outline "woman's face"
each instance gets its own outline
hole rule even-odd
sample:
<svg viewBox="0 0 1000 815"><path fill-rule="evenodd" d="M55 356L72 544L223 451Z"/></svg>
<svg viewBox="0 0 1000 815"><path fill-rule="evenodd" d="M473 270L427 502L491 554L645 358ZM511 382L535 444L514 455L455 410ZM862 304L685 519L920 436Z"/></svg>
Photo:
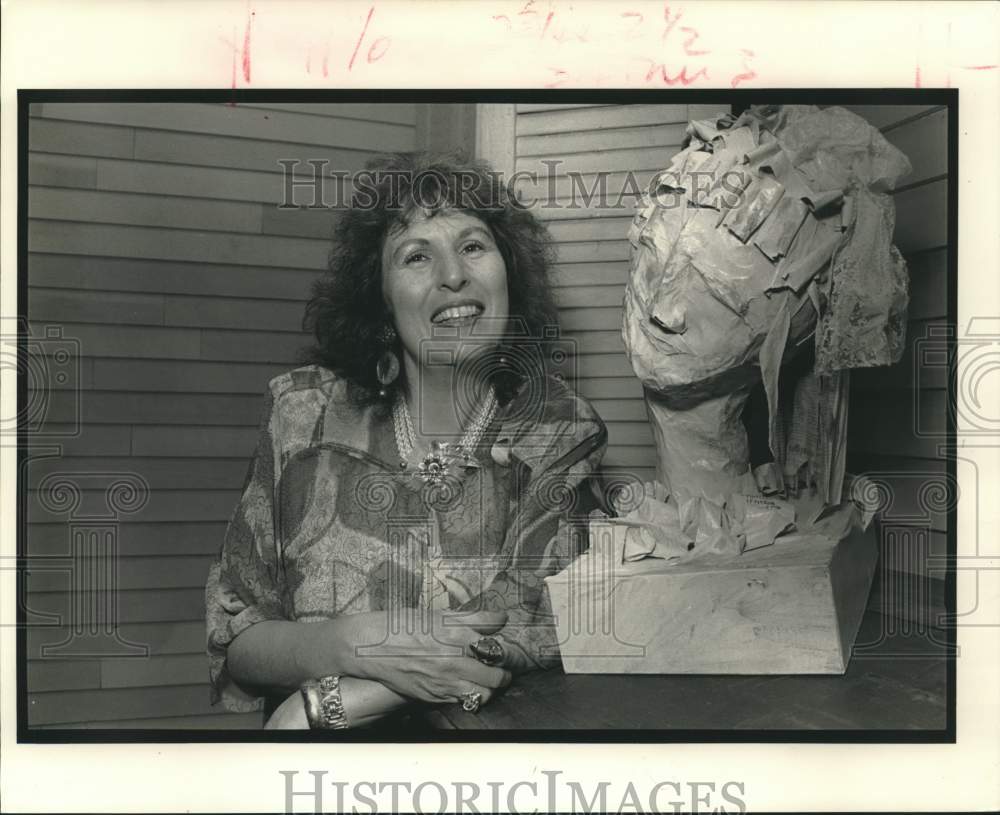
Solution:
<svg viewBox="0 0 1000 815"><path fill-rule="evenodd" d="M405 228L393 231L386 238L382 252L382 291L410 368L428 365L452 365L486 347L495 347L506 329L509 310L506 267L489 227L476 216L457 210L446 210L428 217L422 212L417 213Z"/></svg>

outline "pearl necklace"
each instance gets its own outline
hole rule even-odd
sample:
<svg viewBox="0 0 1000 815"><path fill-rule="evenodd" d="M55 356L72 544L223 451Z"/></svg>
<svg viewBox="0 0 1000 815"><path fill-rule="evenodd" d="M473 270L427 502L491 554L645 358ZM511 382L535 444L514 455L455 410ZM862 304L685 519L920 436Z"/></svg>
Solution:
<svg viewBox="0 0 1000 815"><path fill-rule="evenodd" d="M430 450L418 465L418 470L414 475L431 484L440 484L444 479L450 467L460 461L466 468L474 462L474 452L483 434L494 418L498 405L494 389L490 387L486 400L479 410L457 446L447 442L432 441ZM393 406L393 423L396 442L400 458L400 470L407 470L407 461L415 446L415 433L410 414L404 398L400 393Z"/></svg>

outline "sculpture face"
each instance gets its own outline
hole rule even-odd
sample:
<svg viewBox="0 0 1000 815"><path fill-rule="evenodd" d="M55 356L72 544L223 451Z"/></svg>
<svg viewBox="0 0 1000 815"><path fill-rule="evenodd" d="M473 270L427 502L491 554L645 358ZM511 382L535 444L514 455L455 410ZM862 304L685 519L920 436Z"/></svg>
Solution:
<svg viewBox="0 0 1000 815"><path fill-rule="evenodd" d="M792 384L795 408L805 418L821 415L821 426L836 429L837 438L805 451L799 441L813 433L800 429L794 443L789 417L780 402L778 388L781 363L799 349L815 347L816 368L799 379L846 368L894 362L902 352L901 314L906 298L905 268L891 250L892 202L886 192L907 167L906 159L863 119L845 110L790 106L771 113L752 109L738 119L692 122L688 129L689 144L658 178L659 187L646 196L630 230L632 264L624 301L623 340L634 371L646 389L646 404L658 453L658 475L675 492L691 492L721 500L743 489L749 462L741 411L750 387L762 379L769 413L768 445L794 485L807 462L823 492L838 503L846 413L836 408L847 397L839 382Z"/></svg>
<svg viewBox="0 0 1000 815"><path fill-rule="evenodd" d="M702 385L711 391L716 383L732 386L742 381L749 383L756 375L752 369L757 352L787 295L765 293L774 279L775 267L753 244L743 244L724 227L715 227L720 213L710 208L688 211L682 233L665 259L657 248L667 244L662 238L678 227L682 214L678 209L657 208L646 223L634 259L633 277L640 276L655 283L645 296L638 291L629 292L627 320L634 323L625 329L633 349L633 364L641 357L639 377L659 391ZM799 329L804 336L811 326L806 320ZM650 354L655 361L653 365L642 364ZM635 349L645 346L645 353L635 354ZM802 298L795 296L796 311Z"/></svg>
<svg viewBox="0 0 1000 815"><path fill-rule="evenodd" d="M756 379L755 367L780 363L781 351L806 339L820 320L817 359L820 371L890 363L902 352L899 312L905 305L905 272L898 258L888 258L892 224L887 192L908 169L906 158L865 121L843 109L791 106L771 111L750 111L737 120L697 121L688 126L689 144L660 176L661 189L646 197L631 229L632 267L626 295L623 337L635 372L647 388L666 394L717 395ZM840 267L847 269L840 302L827 271L836 252ZM760 360L760 350L775 354L775 329L783 332L777 360Z"/></svg>

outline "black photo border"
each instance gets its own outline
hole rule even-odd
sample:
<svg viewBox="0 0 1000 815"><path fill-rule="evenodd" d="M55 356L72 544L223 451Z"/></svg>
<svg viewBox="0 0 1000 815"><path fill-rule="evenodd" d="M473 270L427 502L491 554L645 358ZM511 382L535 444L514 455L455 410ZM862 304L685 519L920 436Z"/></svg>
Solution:
<svg viewBox="0 0 1000 815"><path fill-rule="evenodd" d="M889 105L922 104L948 107L947 161L948 167L947 325L956 327L958 294L958 89L761 88L728 90L609 90L605 89L531 90L513 88L486 90L278 90L96 89L52 90L18 89L17 96L18 153L17 158L17 317L25 322L17 343L17 553L16 678L17 743L21 744L238 743L356 742L361 743L489 743L532 742L609 744L630 743L848 743L871 744L956 743L956 629L954 623L945 626L946 694L946 725L940 730L706 730L583 729L561 730L439 730L434 738L355 731L260 731L210 729L36 728L28 727L27 628L23 575L29 567L26 545L26 501L24 480L28 435L23 421L28 400L26 373L27 369L28 261L28 176L29 105L39 103L227 103L256 102L307 103L488 103L729 104L738 112L753 104L870 104ZM950 483L956 483L955 339L953 330L947 339L949 358L946 473ZM947 517L947 570L945 576L945 607L952 618L956 609L956 569L957 543L955 502L949 502Z"/></svg>

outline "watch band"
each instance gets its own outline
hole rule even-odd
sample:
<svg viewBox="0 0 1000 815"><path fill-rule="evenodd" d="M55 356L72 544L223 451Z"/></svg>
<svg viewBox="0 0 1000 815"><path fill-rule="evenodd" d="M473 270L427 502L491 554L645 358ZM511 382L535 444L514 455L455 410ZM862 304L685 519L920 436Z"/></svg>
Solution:
<svg viewBox="0 0 1000 815"><path fill-rule="evenodd" d="M317 679L310 679L303 683L300 690L304 700L306 716L311 729L345 729L349 727L341 698L340 677L335 674Z"/></svg>

